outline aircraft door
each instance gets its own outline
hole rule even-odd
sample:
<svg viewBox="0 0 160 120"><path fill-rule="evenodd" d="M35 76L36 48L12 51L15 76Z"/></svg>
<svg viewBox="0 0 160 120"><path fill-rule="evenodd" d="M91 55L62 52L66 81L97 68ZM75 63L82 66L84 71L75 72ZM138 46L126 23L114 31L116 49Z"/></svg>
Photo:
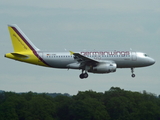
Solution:
<svg viewBox="0 0 160 120"><path fill-rule="evenodd" d="M136 52L132 52L132 61L136 61L137 60L137 56Z"/></svg>

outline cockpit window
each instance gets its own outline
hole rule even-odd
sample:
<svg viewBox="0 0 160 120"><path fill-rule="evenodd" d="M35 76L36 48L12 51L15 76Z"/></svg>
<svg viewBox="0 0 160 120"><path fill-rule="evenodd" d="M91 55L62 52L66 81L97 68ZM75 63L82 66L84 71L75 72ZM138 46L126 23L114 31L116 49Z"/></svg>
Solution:
<svg viewBox="0 0 160 120"><path fill-rule="evenodd" d="M146 57L148 57L148 55L146 54L143 55Z"/></svg>

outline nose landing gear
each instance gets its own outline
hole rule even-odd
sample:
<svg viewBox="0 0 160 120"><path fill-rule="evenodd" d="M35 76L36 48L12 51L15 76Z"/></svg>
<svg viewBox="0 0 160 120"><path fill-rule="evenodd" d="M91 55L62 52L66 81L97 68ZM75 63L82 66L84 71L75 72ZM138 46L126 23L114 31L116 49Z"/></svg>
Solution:
<svg viewBox="0 0 160 120"><path fill-rule="evenodd" d="M134 68L131 68L132 75L131 75L134 79L135 76L134 72Z"/></svg>

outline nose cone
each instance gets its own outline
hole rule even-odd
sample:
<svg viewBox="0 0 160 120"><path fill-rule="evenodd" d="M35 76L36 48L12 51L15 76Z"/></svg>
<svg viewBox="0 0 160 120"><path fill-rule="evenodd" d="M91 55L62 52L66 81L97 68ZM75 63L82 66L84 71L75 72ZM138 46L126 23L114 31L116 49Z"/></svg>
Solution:
<svg viewBox="0 0 160 120"><path fill-rule="evenodd" d="M155 60L152 58L150 58L148 62L149 62L150 66L151 65L155 64Z"/></svg>

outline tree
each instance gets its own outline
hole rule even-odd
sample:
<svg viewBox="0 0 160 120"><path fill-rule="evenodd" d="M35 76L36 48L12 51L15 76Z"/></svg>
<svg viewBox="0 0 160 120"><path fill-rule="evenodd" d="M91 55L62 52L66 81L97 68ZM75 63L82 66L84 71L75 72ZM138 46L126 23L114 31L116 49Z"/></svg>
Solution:
<svg viewBox="0 0 160 120"><path fill-rule="evenodd" d="M70 107L70 115L72 119L70 120L109 120L110 118L110 117L107 111L106 112L106 108L103 104L99 99L100 94L92 91L88 91L84 92L80 92L76 95L78 96L74 96L74 101Z"/></svg>

